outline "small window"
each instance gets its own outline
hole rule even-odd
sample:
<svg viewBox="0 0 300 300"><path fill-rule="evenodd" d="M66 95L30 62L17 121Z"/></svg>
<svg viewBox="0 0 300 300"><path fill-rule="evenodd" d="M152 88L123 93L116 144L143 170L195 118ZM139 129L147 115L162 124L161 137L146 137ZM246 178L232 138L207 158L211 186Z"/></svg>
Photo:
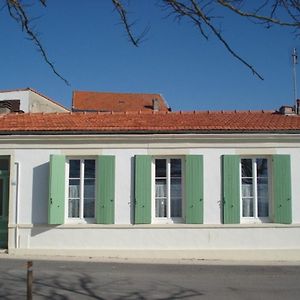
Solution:
<svg viewBox="0 0 300 300"><path fill-rule="evenodd" d="M95 218L95 186L96 168L96 164L94 159L69 159L68 182L68 218L78 218L82 219Z"/></svg>
<svg viewBox="0 0 300 300"><path fill-rule="evenodd" d="M154 180L155 189L154 198L154 214L155 220L169 220L178 221L183 218L182 199L182 159L178 158L158 158L154 160L155 177Z"/></svg>
<svg viewBox="0 0 300 300"><path fill-rule="evenodd" d="M263 220L269 217L269 209L270 211L269 202L269 164L267 158L242 158L241 161L241 214L242 218L246 218L259 219Z"/></svg>

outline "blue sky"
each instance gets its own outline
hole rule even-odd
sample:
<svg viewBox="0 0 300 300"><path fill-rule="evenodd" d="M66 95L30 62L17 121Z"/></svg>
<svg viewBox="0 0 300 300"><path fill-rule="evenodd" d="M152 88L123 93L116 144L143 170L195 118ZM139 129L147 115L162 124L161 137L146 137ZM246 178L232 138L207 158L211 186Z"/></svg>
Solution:
<svg viewBox="0 0 300 300"><path fill-rule="evenodd" d="M0 84L1 90L31 87L70 108L73 90L156 93L161 93L165 98L173 110L241 110L277 109L282 105L293 105L293 95L291 55L293 47L299 48L299 39L295 38L290 29L276 27L266 29L227 13L219 21L223 34L238 53L256 68L265 77L264 81L259 80L243 65L232 57L211 34L208 41L204 40L194 26L188 22L176 22L155 5L156 0L133 0L130 17L137 22L134 31L140 31L150 23L150 31L138 49L129 43L123 28L119 23L119 19L109 0L67 1L51 0L45 10L35 6L29 9L37 18L33 22L43 44L59 72L71 83L70 87L53 74L43 60L33 44L26 37L19 27L8 15L6 9L0 10L0 35L1 39L0 58L1 79Z"/></svg>

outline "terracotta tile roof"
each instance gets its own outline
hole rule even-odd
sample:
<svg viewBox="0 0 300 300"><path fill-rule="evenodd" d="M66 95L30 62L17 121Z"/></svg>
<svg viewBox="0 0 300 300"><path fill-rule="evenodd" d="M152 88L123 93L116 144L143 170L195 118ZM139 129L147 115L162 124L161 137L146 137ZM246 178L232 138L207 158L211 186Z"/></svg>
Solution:
<svg viewBox="0 0 300 300"><path fill-rule="evenodd" d="M92 111L90 110L99 111L105 111L109 112L112 111L116 112L135 111L153 111L153 99L157 99L160 112L161 111L168 111L168 106L166 102L160 94L153 94L131 93L122 93L100 92L73 91L72 107L74 111L79 110Z"/></svg>
<svg viewBox="0 0 300 300"><path fill-rule="evenodd" d="M300 133L300 116L280 115L282 114L271 112L156 112L152 113L146 112L130 112L126 113L33 113L0 115L0 134L28 134L33 133L45 134L58 133L62 134L81 133L135 133L139 132L152 133L163 133L167 132L171 133L190 132L206 133L257 132L295 132Z"/></svg>

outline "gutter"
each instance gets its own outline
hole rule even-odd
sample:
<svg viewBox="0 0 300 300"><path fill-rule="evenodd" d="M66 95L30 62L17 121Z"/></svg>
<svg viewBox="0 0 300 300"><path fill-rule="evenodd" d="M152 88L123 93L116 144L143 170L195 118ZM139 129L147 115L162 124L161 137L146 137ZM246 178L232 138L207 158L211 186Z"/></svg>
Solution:
<svg viewBox="0 0 300 300"><path fill-rule="evenodd" d="M136 135L141 134L145 135L160 134L213 134L224 134L228 135L233 134L300 134L300 129L295 130L174 130L117 130L109 131L111 130L103 131L80 130L48 131L43 130L39 131L0 131L0 135L4 136L5 135L13 136L14 135L43 135L41 136L50 135L97 135L101 134L108 135Z"/></svg>

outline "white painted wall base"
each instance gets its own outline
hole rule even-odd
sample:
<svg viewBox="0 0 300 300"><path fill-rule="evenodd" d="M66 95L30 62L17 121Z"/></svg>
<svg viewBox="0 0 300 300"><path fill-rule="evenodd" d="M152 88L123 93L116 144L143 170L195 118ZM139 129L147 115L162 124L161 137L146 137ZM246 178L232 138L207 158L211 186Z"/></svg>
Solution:
<svg viewBox="0 0 300 300"><path fill-rule="evenodd" d="M224 261L249 262L296 262L300 263L300 249L287 249L283 250L273 249L247 250L224 249L222 250L143 250L122 250L110 249L105 250L71 249L55 249L9 249L9 256L18 258L18 257L34 259L61 259L68 260L70 259L83 260L95 258L103 260L116 261L129 259L138 262L151 262L151 260L163 260L163 262L170 262L176 260L176 262L185 263L199 262L205 260L220 260Z"/></svg>

